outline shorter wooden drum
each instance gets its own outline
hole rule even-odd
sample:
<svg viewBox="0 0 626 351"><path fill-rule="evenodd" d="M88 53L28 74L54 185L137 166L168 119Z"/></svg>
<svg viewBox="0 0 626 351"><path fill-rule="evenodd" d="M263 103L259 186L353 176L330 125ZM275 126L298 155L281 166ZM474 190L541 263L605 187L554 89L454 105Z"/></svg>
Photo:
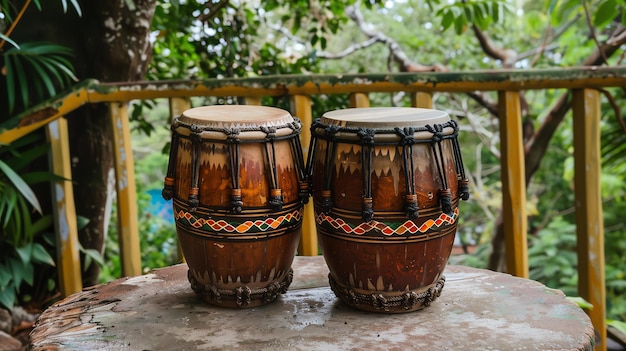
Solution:
<svg viewBox="0 0 626 351"><path fill-rule="evenodd" d="M397 312L414 311L429 305L441 292L445 280L442 275L451 251L457 226L459 199L468 199L468 183L465 177L457 138L458 126L445 112L418 108L358 108L327 112L311 126L313 152L307 162L307 172L311 178L317 231L324 257L330 270L329 278L332 289L339 298L352 307L367 311Z"/></svg>
<svg viewBox="0 0 626 351"><path fill-rule="evenodd" d="M194 108L186 111L173 121L171 151L163 195L167 199L172 198L178 238L189 269L188 278L194 291L210 304L228 307L254 307L274 300L278 294L286 292L292 278L291 265L301 233L303 204L308 198L308 185L306 181L299 137L302 125L286 111L270 107L225 105Z"/></svg>

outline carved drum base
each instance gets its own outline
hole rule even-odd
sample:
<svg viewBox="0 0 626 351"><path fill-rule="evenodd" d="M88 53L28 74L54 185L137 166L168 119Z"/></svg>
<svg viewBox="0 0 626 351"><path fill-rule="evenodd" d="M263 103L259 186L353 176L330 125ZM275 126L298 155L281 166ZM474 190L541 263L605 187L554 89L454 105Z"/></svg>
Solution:
<svg viewBox="0 0 626 351"><path fill-rule="evenodd" d="M329 280L330 286L335 295L348 305L353 308L365 311L372 312L401 313L415 311L429 306L440 295L445 283L445 277L441 276L438 281L430 286L410 291L398 292L371 291L345 286L339 283L329 273Z"/></svg>
<svg viewBox="0 0 626 351"><path fill-rule="evenodd" d="M217 306L235 308L247 308L260 306L273 301L281 294L286 293L293 279L293 269L290 270L281 281L275 281L266 287L253 289L245 285L232 289L221 289L214 285L204 285L198 282L193 276L191 270L188 271L188 279L194 292L205 301L209 303Z"/></svg>

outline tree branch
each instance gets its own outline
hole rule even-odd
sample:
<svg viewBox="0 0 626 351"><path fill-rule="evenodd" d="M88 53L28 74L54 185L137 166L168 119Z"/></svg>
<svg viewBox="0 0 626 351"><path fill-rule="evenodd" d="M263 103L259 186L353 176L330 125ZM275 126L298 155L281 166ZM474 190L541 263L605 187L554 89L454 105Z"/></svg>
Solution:
<svg viewBox="0 0 626 351"><path fill-rule="evenodd" d="M217 3L214 3L210 1L208 1L205 5L206 8L209 9L209 13L205 14L204 13L199 15L197 19L204 23L214 18L218 14L221 9L228 5L229 1L230 0L222 0Z"/></svg>
<svg viewBox="0 0 626 351"><path fill-rule="evenodd" d="M591 21L591 15L586 1L582 1L582 5L584 10L586 22L588 27L590 31L590 34L597 48L600 49L600 44L596 35L595 29ZM601 55L603 62L608 64L606 56L604 54L603 50L598 50Z"/></svg>
<svg viewBox="0 0 626 351"><path fill-rule="evenodd" d="M509 49L505 49L496 47L489 37L475 25L473 23L472 28L474 33L484 53L488 56L494 59L499 60L502 62L504 68L512 68L515 62L518 55L514 50Z"/></svg>
<svg viewBox="0 0 626 351"><path fill-rule="evenodd" d="M372 37L367 40L360 43L354 44L346 48L342 51L338 53L321 52L317 53L317 57L325 59L340 59L345 57L359 50L369 47L378 42L378 40L376 37Z"/></svg>
<svg viewBox="0 0 626 351"><path fill-rule="evenodd" d="M409 58L396 41L382 33L375 30L373 26L365 22L364 18L357 6L352 5L345 8L345 12L348 17L349 18L354 21L361 31L363 33L371 40L382 43L388 46L390 50L390 59L398 65L401 71L406 72L448 71L445 67L438 65L424 65L411 60Z"/></svg>

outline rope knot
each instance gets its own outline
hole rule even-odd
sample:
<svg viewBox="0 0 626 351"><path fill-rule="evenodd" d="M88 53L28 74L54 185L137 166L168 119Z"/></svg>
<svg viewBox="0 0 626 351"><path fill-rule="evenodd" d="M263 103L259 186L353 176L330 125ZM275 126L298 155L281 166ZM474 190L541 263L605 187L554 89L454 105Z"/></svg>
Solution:
<svg viewBox="0 0 626 351"><path fill-rule="evenodd" d="M426 125L425 128L430 132L433 134L431 138L431 142L436 143L440 143L443 139L443 126L440 124L436 124L432 126L430 125Z"/></svg>
<svg viewBox="0 0 626 351"><path fill-rule="evenodd" d="M364 145L372 145L374 142L375 130L367 128L359 128L357 131L357 134Z"/></svg>
<svg viewBox="0 0 626 351"><path fill-rule="evenodd" d="M260 126L260 130L266 134L266 140L270 140L275 139L276 135L276 130L277 130L275 126Z"/></svg>
<svg viewBox="0 0 626 351"><path fill-rule="evenodd" d="M324 129L325 133L331 136L333 136L339 131L340 127L335 125L326 125Z"/></svg>
<svg viewBox="0 0 626 351"><path fill-rule="evenodd" d="M232 128L228 128L223 131L226 134L228 143L238 143L239 141L238 137L240 132L240 130L238 129Z"/></svg>
<svg viewBox="0 0 626 351"><path fill-rule="evenodd" d="M394 128L394 132L395 131L397 135L401 137L400 146L409 146L414 144L415 142L414 137L414 133L415 131L413 127L407 127L401 128L398 127Z"/></svg>

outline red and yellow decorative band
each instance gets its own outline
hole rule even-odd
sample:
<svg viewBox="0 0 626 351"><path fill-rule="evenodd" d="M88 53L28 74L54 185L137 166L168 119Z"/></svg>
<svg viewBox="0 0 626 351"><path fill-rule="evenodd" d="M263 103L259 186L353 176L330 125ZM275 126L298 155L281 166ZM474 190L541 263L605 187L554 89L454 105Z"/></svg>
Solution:
<svg viewBox="0 0 626 351"><path fill-rule="evenodd" d="M279 216L275 218L269 217L265 217L261 219L249 220L242 222L235 222L232 217L229 221L218 219L197 217L190 213L181 209L174 212L175 220L180 223L184 221L189 225L197 229L201 229L214 232L239 233L257 233L277 229L284 225L292 224L301 221L303 213L302 207L295 210Z"/></svg>
<svg viewBox="0 0 626 351"><path fill-rule="evenodd" d="M374 220L367 222L363 222L355 226L346 222L341 218L334 218L323 213L317 214L316 220L319 225L327 223L336 229L338 229L348 234L362 235L372 230L377 230L386 236L397 235L424 233L432 229L436 229L446 225L451 225L455 224L458 217L459 211L457 206L452 216L442 212L437 219L429 219L420 225L416 225L413 220L407 220L402 223L387 223Z"/></svg>

